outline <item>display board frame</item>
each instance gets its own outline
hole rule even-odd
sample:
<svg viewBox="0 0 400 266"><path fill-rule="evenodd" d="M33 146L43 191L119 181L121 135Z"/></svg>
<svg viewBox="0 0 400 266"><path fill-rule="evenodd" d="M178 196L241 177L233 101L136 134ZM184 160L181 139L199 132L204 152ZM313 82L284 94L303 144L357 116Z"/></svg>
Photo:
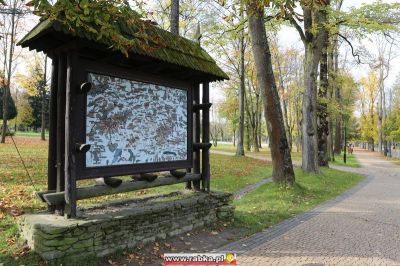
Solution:
<svg viewBox="0 0 400 266"><path fill-rule="evenodd" d="M98 64L96 61L79 58L77 66L76 78L72 87L76 89L76 96L71 104L75 110L74 114L78 114L71 120L73 129L72 136L77 146L86 143L86 120L87 92L81 89L81 84L88 82L89 73L91 73L152 84L186 90L187 94L187 156L186 160L182 160L123 165L116 165L93 167L86 167L86 160L87 152L76 152L75 160L76 180L104 177L108 177L128 175L151 172L167 171L177 169L193 168L193 115L193 91L196 85L191 83L173 79L162 76L157 76L116 66L109 64Z"/></svg>

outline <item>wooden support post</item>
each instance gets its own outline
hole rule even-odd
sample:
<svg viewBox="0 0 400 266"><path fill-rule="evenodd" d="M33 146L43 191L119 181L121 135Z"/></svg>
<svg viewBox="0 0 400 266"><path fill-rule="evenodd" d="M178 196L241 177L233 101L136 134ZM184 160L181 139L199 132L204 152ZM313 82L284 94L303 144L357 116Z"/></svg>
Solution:
<svg viewBox="0 0 400 266"><path fill-rule="evenodd" d="M65 194L65 214L68 218L72 218L76 217L76 169L75 171L76 163L75 157L76 151L76 143L74 143L73 124L72 120L74 119L75 111L74 107L74 103L76 100L75 93L76 95L76 88L74 87L77 83L76 84L77 75L76 71L78 60L76 52L71 51L67 57L67 66L66 87L65 132Z"/></svg>
<svg viewBox="0 0 400 266"><path fill-rule="evenodd" d="M209 153L209 149L203 149L202 152L202 184L203 190L210 191L210 170ZM202 143L206 143L205 144L209 143L209 131L210 125L209 108L205 108L204 110L203 108L202 119ZM202 104L209 104L209 84L210 83L207 82L203 83L203 87Z"/></svg>
<svg viewBox="0 0 400 266"><path fill-rule="evenodd" d="M65 93L66 71L66 56L63 54L58 55L57 80L57 115L56 144L56 160L57 174L56 191L60 192L64 191L65 185L64 165L65 133ZM55 208L59 215L64 215L64 203Z"/></svg>
<svg viewBox="0 0 400 266"><path fill-rule="evenodd" d="M48 167L48 190L56 190L57 186L57 156L56 158L57 150L56 142L57 130L57 96L58 62L58 58L56 55L52 60L51 84L50 89L50 98L49 130Z"/></svg>
<svg viewBox="0 0 400 266"><path fill-rule="evenodd" d="M58 65L58 57L56 56L52 58L52 62L51 83L50 89L49 126L49 133L48 156L48 182L47 187L48 191L55 191L57 187L57 147L56 143L57 135L57 99ZM48 210L52 213L55 212L54 206L49 206Z"/></svg>
<svg viewBox="0 0 400 266"><path fill-rule="evenodd" d="M200 141L200 110L198 109L194 111L194 119L193 123L194 127L193 133L194 135L193 142L195 143L199 143ZM200 150L196 149L198 150L194 150L193 155L193 159L194 163L193 166L193 170L195 174L199 174L200 172ZM194 105L196 105L200 103L200 84L198 84L194 92L193 97L194 101ZM196 181L194 181L193 184L195 190L200 190L200 180Z"/></svg>

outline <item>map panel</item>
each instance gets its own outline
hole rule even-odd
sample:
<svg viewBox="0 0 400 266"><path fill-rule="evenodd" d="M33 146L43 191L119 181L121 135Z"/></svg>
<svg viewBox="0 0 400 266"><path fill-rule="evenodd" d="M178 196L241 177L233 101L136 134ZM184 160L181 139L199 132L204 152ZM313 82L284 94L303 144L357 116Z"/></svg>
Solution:
<svg viewBox="0 0 400 266"><path fill-rule="evenodd" d="M188 131L187 108L188 98L186 90L97 74L89 73L88 79L95 87L87 93L86 122L86 143L91 145L90 151L86 154L86 167L96 167L165 162L187 160L187 137Z"/></svg>

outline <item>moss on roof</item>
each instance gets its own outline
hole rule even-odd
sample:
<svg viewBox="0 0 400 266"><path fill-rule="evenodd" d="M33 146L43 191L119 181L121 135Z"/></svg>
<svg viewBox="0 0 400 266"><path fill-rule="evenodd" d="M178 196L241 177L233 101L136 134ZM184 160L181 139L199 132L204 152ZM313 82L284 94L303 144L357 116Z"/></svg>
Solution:
<svg viewBox="0 0 400 266"><path fill-rule="evenodd" d="M126 38L134 41L129 51L130 53L143 55L208 74L214 76L220 80L229 78L225 72L219 68L211 56L197 43L180 36L175 35L152 24L136 18L135 23L131 23L129 27L126 22L116 22L121 33ZM49 31L63 32L64 34L74 36L103 44L112 47L113 41L97 35L83 27L76 29L71 29L59 22L49 19L45 19L35 26L18 44L24 47L29 47L31 42L44 35Z"/></svg>

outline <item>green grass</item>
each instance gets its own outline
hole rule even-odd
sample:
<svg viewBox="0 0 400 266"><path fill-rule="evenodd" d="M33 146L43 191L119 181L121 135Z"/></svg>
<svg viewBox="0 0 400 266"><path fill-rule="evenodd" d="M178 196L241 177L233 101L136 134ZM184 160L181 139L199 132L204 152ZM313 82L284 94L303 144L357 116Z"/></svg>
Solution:
<svg viewBox="0 0 400 266"><path fill-rule="evenodd" d="M265 157L270 158L271 156L270 150L266 144L263 144L262 147L259 152L249 151L245 151L245 156L261 157ZM215 147L213 145L211 149L215 151L219 151L235 153L236 151L236 147L232 145L234 144L224 143L217 143L219 144ZM297 152L293 150L292 150L291 154L292 156L292 160L295 161L301 161L301 152Z"/></svg>
<svg viewBox="0 0 400 266"><path fill-rule="evenodd" d="M41 135L41 132L27 131L17 131L15 135L16 136L33 137L38 137L38 139ZM45 135L45 137L48 138L48 133L46 130Z"/></svg>
<svg viewBox="0 0 400 266"><path fill-rule="evenodd" d="M388 159L395 164L400 165L400 159L396 158L394 158L384 157Z"/></svg>
<svg viewBox="0 0 400 266"><path fill-rule="evenodd" d="M360 182L364 177L361 175L339 171L338 170L323 168L321 174L306 174L296 168L296 184L290 188L274 183L269 183L262 186L244 196L241 200L235 200L234 205L236 206L235 219L235 226L245 229L245 234L248 235L262 230L280 222L297 214L308 210L323 202L332 198L340 194Z"/></svg>
<svg viewBox="0 0 400 266"><path fill-rule="evenodd" d="M360 164L354 155L348 154L346 156L346 163L344 163L343 156L343 154L339 155L335 155L335 160L334 162L330 161L332 162L328 162L333 165L344 166L353 167L357 168L362 166Z"/></svg>

